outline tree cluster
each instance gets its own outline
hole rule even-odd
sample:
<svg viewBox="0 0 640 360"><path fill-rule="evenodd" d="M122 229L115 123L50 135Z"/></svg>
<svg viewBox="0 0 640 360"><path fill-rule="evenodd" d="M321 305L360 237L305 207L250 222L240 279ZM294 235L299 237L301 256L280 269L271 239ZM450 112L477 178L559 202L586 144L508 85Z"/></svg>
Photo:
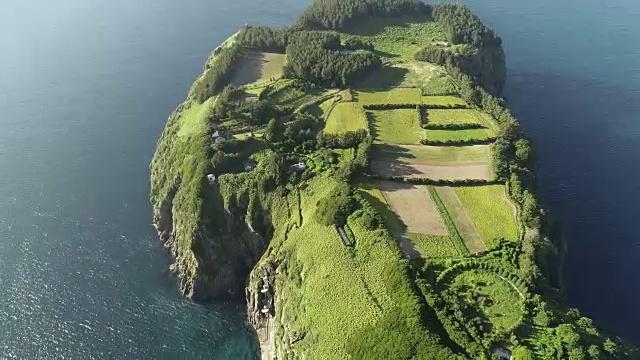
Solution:
<svg viewBox="0 0 640 360"><path fill-rule="evenodd" d="M289 30L287 29L274 30L265 26L252 27L254 26L244 26L241 30L236 38L237 45L247 48L252 48L267 51L271 51L280 53L284 53L288 42Z"/></svg>
<svg viewBox="0 0 640 360"><path fill-rule="evenodd" d="M322 147L331 148L341 148L339 149L355 148L368 137L367 131L363 129L358 130L335 134L328 134L324 132L320 132L317 137L318 146Z"/></svg>
<svg viewBox="0 0 640 360"><path fill-rule="evenodd" d="M219 50L215 56L215 61L194 84L189 93L189 99L202 103L222 90L229 83L239 56L239 47L235 45Z"/></svg>
<svg viewBox="0 0 640 360"><path fill-rule="evenodd" d="M359 51L352 53L340 53L340 40L339 35L312 31L301 31L290 34L289 43L286 50L288 61L284 71L284 77L300 79L319 85L331 87L343 87L367 73L370 69L381 65L381 61L377 55L367 51Z"/></svg>
<svg viewBox="0 0 640 360"><path fill-rule="evenodd" d="M345 224L347 217L354 211L355 204L351 187L345 183L339 183L330 193L329 195L322 199L317 204L315 215L316 220L321 224L328 226L332 225L341 226Z"/></svg>
<svg viewBox="0 0 640 360"><path fill-rule="evenodd" d="M434 20L440 24L443 28L450 41L454 44L468 44L480 48L500 47L502 43L501 39L497 36L493 30L485 26L480 19L463 4L447 3L440 3L431 5L431 14Z"/></svg>
<svg viewBox="0 0 640 360"><path fill-rule="evenodd" d="M307 29L342 29L348 27L353 21L364 17L373 16L387 16L403 14L414 14L423 12L427 9L426 5L419 0L315 0L307 9L296 21L295 27Z"/></svg>

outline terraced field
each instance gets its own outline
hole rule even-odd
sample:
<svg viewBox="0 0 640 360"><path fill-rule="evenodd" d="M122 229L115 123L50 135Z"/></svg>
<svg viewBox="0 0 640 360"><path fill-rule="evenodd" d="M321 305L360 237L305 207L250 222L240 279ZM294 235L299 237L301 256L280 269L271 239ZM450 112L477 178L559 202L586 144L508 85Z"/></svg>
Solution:
<svg viewBox="0 0 640 360"><path fill-rule="evenodd" d="M420 121L416 109L396 109L398 110L374 111L369 111L370 125L371 132L377 142L392 144L419 144L424 137L424 130L420 126Z"/></svg>
<svg viewBox="0 0 640 360"><path fill-rule="evenodd" d="M432 164L418 164L404 163L396 161L387 161L371 160L371 171L375 174L385 177L400 177L412 179L458 180L464 180L468 179L479 180L491 180L493 176L490 166L486 163L454 163Z"/></svg>
<svg viewBox="0 0 640 360"><path fill-rule="evenodd" d="M426 140L431 141L447 142L450 141L460 141L464 142L471 141L485 141L494 137L496 135L492 130L483 128L481 129L448 130L433 130L429 129L425 130L425 136Z"/></svg>
<svg viewBox="0 0 640 360"><path fill-rule="evenodd" d="M477 110L471 109L449 109L445 110L437 109L426 110L427 124L443 125L456 124L472 124L486 126L486 122L484 118L482 118Z"/></svg>
<svg viewBox="0 0 640 360"><path fill-rule="evenodd" d="M474 163L476 162L489 163L491 158L490 145L454 146L439 146L407 145L375 144L372 148L371 158L376 160L383 161L397 161L410 164L431 164L448 163L452 162L457 163Z"/></svg>
<svg viewBox="0 0 640 360"><path fill-rule="evenodd" d="M331 111L326 121L326 124L324 130L327 133L340 133L359 130L368 128L367 120L365 113L360 104L351 102L343 102L337 104Z"/></svg>
<svg viewBox="0 0 640 360"><path fill-rule="evenodd" d="M488 185L490 186L467 187L459 187L454 189L456 193L487 247L490 249L497 245L497 239L504 239L514 241L518 241L518 230L516 224L515 209L505 194L505 187L502 185Z"/></svg>

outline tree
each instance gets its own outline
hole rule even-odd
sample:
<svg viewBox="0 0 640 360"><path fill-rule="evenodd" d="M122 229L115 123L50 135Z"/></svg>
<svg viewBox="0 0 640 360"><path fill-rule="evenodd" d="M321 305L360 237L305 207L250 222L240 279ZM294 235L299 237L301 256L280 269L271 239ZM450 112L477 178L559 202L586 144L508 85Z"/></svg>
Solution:
<svg viewBox="0 0 640 360"><path fill-rule="evenodd" d="M513 350L512 354L514 359L521 360L533 360L534 358L533 353L527 348L523 346L521 346Z"/></svg>
<svg viewBox="0 0 640 360"><path fill-rule="evenodd" d="M264 139L269 143L277 142L279 140L281 133L281 127L279 123L276 119L271 119L268 123L264 131Z"/></svg>
<svg viewBox="0 0 640 360"><path fill-rule="evenodd" d="M516 159L521 166L525 168L528 168L530 164L534 161L534 153L532 145L530 141L521 137L520 139L516 140L515 145L515 153Z"/></svg>
<svg viewBox="0 0 640 360"><path fill-rule="evenodd" d="M601 359L601 355L602 356L600 348L596 345L592 345L588 348L587 352L589 356L592 360L597 360Z"/></svg>
<svg viewBox="0 0 640 360"><path fill-rule="evenodd" d="M618 347L616 343L609 338L607 338L604 342L604 350L612 356L614 356L616 355L618 351Z"/></svg>
<svg viewBox="0 0 640 360"><path fill-rule="evenodd" d="M321 224L328 226L332 225L341 226L346 222L346 218L353 210L354 206L354 202L352 190L348 184L344 183L338 183L329 195L322 199L317 204L317 208L315 214L316 220Z"/></svg>

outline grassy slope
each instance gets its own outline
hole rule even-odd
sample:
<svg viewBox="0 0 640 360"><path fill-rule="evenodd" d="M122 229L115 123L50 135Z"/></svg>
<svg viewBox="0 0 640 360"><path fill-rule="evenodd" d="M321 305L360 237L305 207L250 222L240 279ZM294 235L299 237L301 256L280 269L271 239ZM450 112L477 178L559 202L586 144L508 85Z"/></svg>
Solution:
<svg viewBox="0 0 640 360"><path fill-rule="evenodd" d="M514 241L518 240L518 235L514 210L509 200L505 197L503 185L490 185L492 186L468 187L460 187L455 189L457 194L488 248L491 249L497 245L494 239L501 238Z"/></svg>
<svg viewBox="0 0 640 360"><path fill-rule="evenodd" d="M302 225L291 229L285 239L282 231L276 235L275 244L283 244L278 252L288 260L287 275L290 280L280 282L278 289L279 308L290 333L305 334L302 340L291 346L293 351L304 353L307 358L320 359L348 358L349 354L360 350L350 347L350 338L388 325L382 320L392 315L407 320L403 329L385 328L384 333L403 331L408 340L418 343L428 342L428 346L438 348L437 340L428 334L418 321L421 306L411 287L404 262L394 241L389 234L379 230L373 232L366 229L358 218L351 217L348 223L356 238L355 252L343 246L334 228L318 224L314 219L317 201L331 192L336 184L335 180L320 177L311 181L307 189L301 193ZM277 223L282 224L288 220L276 219Z"/></svg>
<svg viewBox="0 0 640 360"><path fill-rule="evenodd" d="M336 105L332 110L327 118L324 130L327 133L340 133L362 129L368 129L366 116L360 104L349 102L344 102ZM322 105L320 107L322 110Z"/></svg>
<svg viewBox="0 0 640 360"><path fill-rule="evenodd" d="M192 102L184 103L170 118L160 140L151 165L151 192L154 215L154 222L158 222L161 216L160 209L163 202L169 199L169 193L176 182L180 181L173 203L173 229L178 242L178 262L186 265L190 276L194 274L196 265L191 250L192 241L198 236L197 232L201 222L203 190L206 180L207 169L210 165L207 153L208 143L209 112L215 99L213 98L203 104Z"/></svg>
<svg viewBox="0 0 640 360"><path fill-rule="evenodd" d="M513 329L514 325L519 321L522 316L522 299L513 287L497 275L486 271L471 270L464 272L456 277L451 285L451 289L458 294L460 301L479 310L480 318L490 323L494 331L505 332ZM491 301L482 301L482 297Z"/></svg>

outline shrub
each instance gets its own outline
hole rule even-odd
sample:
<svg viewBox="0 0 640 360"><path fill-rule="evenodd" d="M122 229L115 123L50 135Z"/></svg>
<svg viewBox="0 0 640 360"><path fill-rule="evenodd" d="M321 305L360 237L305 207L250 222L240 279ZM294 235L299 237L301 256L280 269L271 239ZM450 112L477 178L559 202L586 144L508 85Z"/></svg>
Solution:
<svg viewBox="0 0 640 360"><path fill-rule="evenodd" d="M345 224L348 215L352 213L354 206L353 192L349 185L340 182L329 195L318 202L315 217L318 222L324 225L334 225L341 226Z"/></svg>

